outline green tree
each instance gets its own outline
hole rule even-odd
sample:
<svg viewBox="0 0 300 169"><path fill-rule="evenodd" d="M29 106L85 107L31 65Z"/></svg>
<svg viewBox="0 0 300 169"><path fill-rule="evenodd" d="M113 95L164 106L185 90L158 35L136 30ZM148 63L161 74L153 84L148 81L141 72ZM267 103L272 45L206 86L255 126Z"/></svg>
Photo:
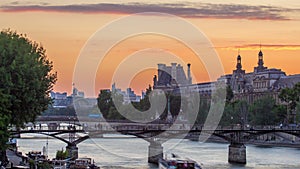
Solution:
<svg viewBox="0 0 300 169"><path fill-rule="evenodd" d="M127 109L129 110L130 118L133 119L141 121L149 121L147 122L154 120L156 117L156 115L160 115L161 116L156 118L160 118L164 116L161 113L161 107L163 107L167 105L163 105L165 97L164 96L164 95L152 89L151 85L150 84L146 90L146 92L144 98L139 101L141 102L132 103L134 108L137 110Z"/></svg>
<svg viewBox="0 0 300 169"><path fill-rule="evenodd" d="M276 107L275 101L273 98L269 97L266 97L255 101L250 107L250 121L252 125L272 125L276 124L276 118L277 116L275 111L274 110Z"/></svg>
<svg viewBox="0 0 300 169"><path fill-rule="evenodd" d="M233 92L230 86L228 86L224 85L226 84L220 83L216 85L217 89L213 95L212 96L212 101L213 103L217 103L221 106L219 106L220 111L222 106L224 106L223 114L222 115L219 125L224 126L228 126L230 125L239 123L238 120L240 115L238 113L235 109L237 102L232 102L233 96L234 98ZM218 112L221 113L223 113L222 112ZM224 103L225 101L225 105Z"/></svg>
<svg viewBox="0 0 300 169"><path fill-rule="evenodd" d="M180 111L182 106L181 105L181 97L185 98L183 97L185 96L182 96L170 95L169 100L170 98L170 110L172 117L174 117L178 116L178 115Z"/></svg>
<svg viewBox="0 0 300 169"><path fill-rule="evenodd" d="M220 125L224 126L237 125L235 124L246 125L248 122L248 114L249 106L247 102L243 100L237 100L239 101L231 102L226 102L223 115L221 121L220 120Z"/></svg>
<svg viewBox="0 0 300 169"><path fill-rule="evenodd" d="M63 160L67 159L68 155L68 151L66 149L65 152L62 148L62 150L57 150L56 155L56 159L59 160Z"/></svg>
<svg viewBox="0 0 300 169"><path fill-rule="evenodd" d="M101 90L98 96L97 101L98 106L104 118L107 118L109 113L110 108L113 106L111 95L111 92L108 90Z"/></svg>
<svg viewBox="0 0 300 169"><path fill-rule="evenodd" d="M1 132L5 132L8 133L8 127L1 127L7 123L11 126L18 128L24 127L24 123L33 122L40 113L47 109L51 101L49 94L56 80L57 74L52 72L53 67L52 63L47 58L45 49L37 43L32 41L25 36L9 30L5 30L0 32L0 91L1 113L0 117ZM0 147L2 160L5 153L3 153L6 148L3 143L8 140L7 135L1 135Z"/></svg>
<svg viewBox="0 0 300 169"><path fill-rule="evenodd" d="M278 123L283 123L286 118L287 112L286 106L284 105L275 105L275 108L274 106L273 110L276 116L275 117L275 122Z"/></svg>
<svg viewBox="0 0 300 169"><path fill-rule="evenodd" d="M10 103L8 98L7 96L9 95L4 95L0 89L0 92L0 127L0 144L1 150L5 150L6 146L5 146L9 136L8 129L10 118L10 112L11 112L8 108L10 107L6 106ZM2 156L3 160L2 158L1 161L6 161L5 156ZM2 155L2 151L0 151L1 156Z"/></svg>
<svg viewBox="0 0 300 169"><path fill-rule="evenodd" d="M150 102L149 98L150 100L150 95L152 91L152 88L149 84L149 86L146 90L145 96L144 98L140 100L140 102L136 108L141 111L144 111L149 110L151 105L150 106Z"/></svg>
<svg viewBox="0 0 300 169"><path fill-rule="evenodd" d="M111 106L113 107L110 107L108 114L106 118L110 120L124 120L125 119L119 112L116 108L117 107Z"/></svg>
<svg viewBox="0 0 300 169"><path fill-rule="evenodd" d="M233 117L235 117L234 104L232 103L228 103L230 102L226 103L224 108L224 112L221 119L220 124L222 126L229 126L235 123L232 121L236 118Z"/></svg>
<svg viewBox="0 0 300 169"><path fill-rule="evenodd" d="M300 100L300 83L298 83L292 88L285 88L280 91L279 98L282 100L280 101L284 101L288 107L289 111L287 114L291 114L292 111L296 111L297 104ZM290 122L293 120L291 119L286 119ZM297 112L296 113L297 115Z"/></svg>
<svg viewBox="0 0 300 169"><path fill-rule="evenodd" d="M37 165L37 168L40 169L51 169L52 167L52 165L48 163L51 161L44 161L40 163Z"/></svg>
<svg viewBox="0 0 300 169"><path fill-rule="evenodd" d="M248 103L244 100L239 100L241 101L238 101L235 107L235 112L236 112L239 123L240 124L241 124L243 128L248 122L249 107Z"/></svg>
<svg viewBox="0 0 300 169"><path fill-rule="evenodd" d="M150 99L152 104L151 107L147 113L149 113L151 119L158 119L163 120L167 118L168 110L167 100L168 94L161 93L155 90L153 90L152 94Z"/></svg>
<svg viewBox="0 0 300 169"><path fill-rule="evenodd" d="M300 120L300 102L297 103L295 114L296 112L296 121L299 122Z"/></svg>
<svg viewBox="0 0 300 169"><path fill-rule="evenodd" d="M285 88L280 91L279 97L282 101L286 101L284 102L289 103L290 108L293 110L295 110L296 106L297 106L297 102L299 102L300 96L300 83L298 83L292 88Z"/></svg>
<svg viewBox="0 0 300 169"><path fill-rule="evenodd" d="M196 122L198 124L202 124L202 126L205 122L210 108L210 101L208 99L204 98L200 98L199 109Z"/></svg>
<svg viewBox="0 0 300 169"><path fill-rule="evenodd" d="M226 88L226 102L231 102L232 98L233 100L234 95L232 90L230 86L228 85Z"/></svg>
<svg viewBox="0 0 300 169"><path fill-rule="evenodd" d="M108 90L101 90L98 96L97 101L98 101L97 103L100 110L100 111L105 119L113 120L117 120L124 119L124 118L118 111L116 107L116 105L119 105L121 109L124 106L120 106L123 104L123 97L122 95L115 92L112 92Z"/></svg>

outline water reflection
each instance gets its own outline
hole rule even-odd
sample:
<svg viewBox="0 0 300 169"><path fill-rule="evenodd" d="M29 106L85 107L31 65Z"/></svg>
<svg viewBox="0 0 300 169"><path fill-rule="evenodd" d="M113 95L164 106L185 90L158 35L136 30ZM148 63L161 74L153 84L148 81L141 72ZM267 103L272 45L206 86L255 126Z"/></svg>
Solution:
<svg viewBox="0 0 300 169"><path fill-rule="evenodd" d="M227 164L228 152L228 144L210 143L203 143L186 140L171 140L163 144L165 153L174 153L179 155L179 156L191 158L199 163L203 164L205 169L248 169L252 168L267 169L271 168L278 169L291 169L300 168L300 152L298 148L275 147L270 148L247 145L247 165L243 166ZM116 168L120 169L125 168L130 168L157 169L157 166L153 165L147 163L148 147L149 143L143 140L135 138L124 138L114 139L108 138L104 139L98 138L94 138L85 141L79 144L79 157L90 157L94 159L97 164L101 166L101 168L112 169ZM46 145L47 139L19 139L18 141L19 151L26 152L34 150L42 151L42 147ZM50 158L54 157L57 150L65 149L66 144L57 140L48 138L48 142L49 150L48 154Z"/></svg>

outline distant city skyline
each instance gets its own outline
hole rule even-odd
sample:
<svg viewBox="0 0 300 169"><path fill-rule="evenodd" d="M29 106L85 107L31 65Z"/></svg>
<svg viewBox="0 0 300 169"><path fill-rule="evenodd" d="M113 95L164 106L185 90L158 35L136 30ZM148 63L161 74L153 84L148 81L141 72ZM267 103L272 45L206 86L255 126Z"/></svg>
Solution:
<svg viewBox="0 0 300 169"><path fill-rule="evenodd" d="M164 2L158 1L142 1L128 0L123 3L84 1L67 2L56 0L45 3L36 0L12 1L5 0L0 2L0 30L7 29L15 30L19 33L26 34L29 38L42 44L45 49L50 60L53 61L54 69L58 74L58 79L53 91L71 93L75 65L81 50L88 39L100 28L119 18L140 12L158 12L169 13L183 18L197 27L210 39L222 62L225 74L231 73L235 66L236 57L239 49L243 60L243 69L250 72L257 63L257 54L261 45L266 66L282 69L288 75L299 74L300 52L300 6L297 0L264 0L242 1L224 0L212 1L205 0L200 2L192 0L186 0L181 2L171 1ZM155 35L142 35L131 37L114 46L107 54L106 66L102 66L97 70L104 72L105 76L97 75L95 83L95 94L101 89L110 88L113 83L108 79L113 75L114 69L126 57L134 54L133 58L146 58L139 60L133 61L132 66L139 64L143 61L151 62L154 66L158 63L169 64L173 62L171 55L180 56L186 63L182 64L185 71L186 64L191 62L191 71L195 77L193 77L193 83L215 81L216 77L210 79L204 65L195 63L191 58L193 53L181 43L171 38ZM149 69L137 74L131 82L130 86L138 94L152 83L153 77L158 72L154 69ZM123 89L128 87L120 83L119 87ZM198 39L191 39L192 43ZM142 50L150 48L154 50Z"/></svg>

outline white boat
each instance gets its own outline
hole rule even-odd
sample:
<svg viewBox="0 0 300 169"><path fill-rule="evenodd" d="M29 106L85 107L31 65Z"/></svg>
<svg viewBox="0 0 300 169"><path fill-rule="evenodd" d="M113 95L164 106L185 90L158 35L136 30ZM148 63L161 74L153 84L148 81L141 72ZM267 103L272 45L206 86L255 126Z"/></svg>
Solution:
<svg viewBox="0 0 300 169"><path fill-rule="evenodd" d="M68 162L64 160L52 160L52 165L53 169L67 169L66 165L67 166L66 164Z"/></svg>
<svg viewBox="0 0 300 169"><path fill-rule="evenodd" d="M93 163L95 162L92 162L91 158L80 158L78 159L77 159L70 164L70 169L99 169L101 168L97 166Z"/></svg>
<svg viewBox="0 0 300 169"><path fill-rule="evenodd" d="M170 158L165 157L164 159L160 159L159 162L159 169L202 169L202 168L196 161L189 159L185 159L181 158L178 156L174 154L172 154Z"/></svg>

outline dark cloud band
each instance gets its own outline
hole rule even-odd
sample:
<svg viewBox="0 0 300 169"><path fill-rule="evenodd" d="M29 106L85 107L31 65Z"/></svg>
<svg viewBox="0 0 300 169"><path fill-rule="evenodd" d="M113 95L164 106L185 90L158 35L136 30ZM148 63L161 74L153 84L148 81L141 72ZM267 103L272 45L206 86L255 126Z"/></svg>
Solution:
<svg viewBox="0 0 300 169"><path fill-rule="evenodd" d="M294 11L296 9L291 9L269 6L256 6L233 4L221 4L199 3L165 3L159 4L137 3L111 4L113 3L101 3L99 4L68 5L58 6L40 5L20 6L16 5L8 6L4 6L0 7L1 11L12 12L41 11L65 12L84 13L116 13L129 14L143 12L158 12L167 13L183 17L194 18L208 18L231 19L243 19L272 20L291 20L283 14L285 13Z"/></svg>

